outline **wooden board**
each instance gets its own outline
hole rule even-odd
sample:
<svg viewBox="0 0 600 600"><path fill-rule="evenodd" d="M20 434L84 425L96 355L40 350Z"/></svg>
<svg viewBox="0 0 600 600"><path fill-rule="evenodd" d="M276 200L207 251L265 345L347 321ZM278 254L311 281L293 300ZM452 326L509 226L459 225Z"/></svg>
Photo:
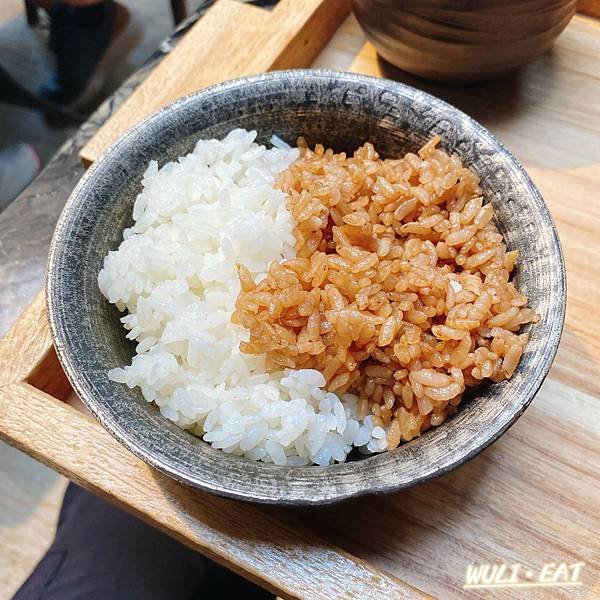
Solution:
<svg viewBox="0 0 600 600"><path fill-rule="evenodd" d="M183 487L170 478L156 472L126 450L98 425L96 421L47 393L48 380L38 365L45 363L52 372L58 365L51 341L41 293L16 323L0 348L0 358L9 360L11 351L17 350L16 339L36 338L35 349L45 346L46 352L32 361L27 381L4 382L0 390L0 437L90 490L114 502L188 545L284 597L294 598L319 594L332 599L339 593L350 598L357 590L362 590L361 598L421 598L426 596L405 583L321 539L318 535L293 526L284 511L218 498Z"/></svg>
<svg viewBox="0 0 600 600"><path fill-rule="evenodd" d="M54 357L41 295L27 310L0 345L0 437L188 544L285 597L320 598L405 598L429 594L443 599L462 598L592 598L600 597L600 494L597 481L600 470L600 324L593 311L600 289L600 198L596 189L600 176L600 79L598 75L600 24L590 19L577 16L559 39L553 51L512 77L464 89L438 87L412 78L379 62L353 18L348 18L313 64L399 79L430 91L467 111L489 128L517 155L540 188L557 223L566 258L569 281L567 321L561 346L550 376L530 408L511 430L480 456L446 477L395 495L355 500L339 506L310 509L283 509L245 505L204 495L181 487L134 458L93 421L55 399L67 395L68 387ZM466 567L482 563L520 563L537 573L544 563L582 562L581 586L464 590Z"/></svg>
<svg viewBox="0 0 600 600"><path fill-rule="evenodd" d="M349 12L349 0L283 0L271 11L232 0L219 0L187 34L181 42L160 64L83 148L80 155L84 165L88 166L127 130L154 112L179 98L213 84L244 75L250 75L277 69L296 68L309 66Z"/></svg>

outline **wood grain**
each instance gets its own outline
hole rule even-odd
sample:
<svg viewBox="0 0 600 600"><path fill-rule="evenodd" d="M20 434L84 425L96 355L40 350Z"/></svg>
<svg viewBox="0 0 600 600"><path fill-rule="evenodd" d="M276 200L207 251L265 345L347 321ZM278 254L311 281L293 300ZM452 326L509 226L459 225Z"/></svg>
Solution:
<svg viewBox="0 0 600 600"><path fill-rule="evenodd" d="M47 321L44 291L41 291L22 314L19 318L17 324L11 328L4 338L0 339L0 387L11 383L25 380L43 360L46 355L52 351L52 340L49 328L42 325Z"/></svg>
<svg viewBox="0 0 600 600"><path fill-rule="evenodd" d="M219 0L106 123L99 130L81 151L80 156L86 166L93 162L127 130L157 110L179 98L210 85L233 78L278 69L309 66L349 11L349 0L282 0L272 12L232 0ZM239 25L232 28L232 22Z"/></svg>
<svg viewBox="0 0 600 600"><path fill-rule="evenodd" d="M600 574L600 544L592 532L600 531L600 496L596 477L600 464L600 409L597 399L553 381L547 381L533 404L509 432L476 459L454 472L435 481L392 496L366 499L305 514L307 522L329 540L439 598L448 599L491 597L506 600L522 597L544 600L548 598L592 598L591 590L598 583ZM527 589L521 597L517 589L466 591L462 589L467 565L474 563L519 563L537 573L544 562L585 562L582 572L583 588Z"/></svg>
<svg viewBox="0 0 600 600"><path fill-rule="evenodd" d="M202 494L184 487L167 477L157 473L122 447L92 419L27 384L14 384L0 389L0 435L9 442L88 489L108 499L191 547L285 598L390 598L407 599L428 597L421 592L312 534L308 534L290 524L283 513Z"/></svg>
<svg viewBox="0 0 600 600"><path fill-rule="evenodd" d="M315 66L331 66L401 80L442 97L475 117L493 132L517 155L541 190L557 224L566 257L569 282L567 319L561 347L548 380L527 412L508 433L476 459L441 479L396 495L362 499L331 508L292 510L249 506L189 491L148 468L117 444L96 423L22 382L40 364L53 362L42 297L30 306L0 346L0 436L32 455L208 555L288 597L415 597L415 588L444 599L488 598L490 593L462 590L466 565L479 562L519 562L538 571L543 562L584 561L581 588L544 588L526 590L526 598L594 598L600 596L600 498L597 478L600 471L600 321L594 317L600 286L600 198L596 190L600 176L600 79L598 75L600 25L588 17L575 17L549 53L512 77L465 89L449 88L421 82L379 61L353 18L349 16L315 62ZM495 590L493 598L519 598L519 590ZM52 379L61 373L52 369Z"/></svg>

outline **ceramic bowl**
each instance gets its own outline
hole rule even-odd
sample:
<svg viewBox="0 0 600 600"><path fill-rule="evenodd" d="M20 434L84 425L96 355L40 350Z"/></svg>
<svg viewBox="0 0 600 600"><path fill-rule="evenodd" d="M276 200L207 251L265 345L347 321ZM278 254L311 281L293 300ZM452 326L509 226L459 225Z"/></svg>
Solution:
<svg viewBox="0 0 600 600"><path fill-rule="evenodd" d="M384 59L403 70L429 79L455 83L476 81L504 74L521 66L547 51L575 13L577 0L352 0L354 11L366 35Z"/></svg>
<svg viewBox="0 0 600 600"><path fill-rule="evenodd" d="M213 86L169 105L128 132L86 173L70 197L59 220L51 248L47 281L48 308L57 354L75 390L101 424L127 448L155 468L189 486L228 497L275 504L322 504L367 494L396 491L443 474L469 460L499 437L525 411L547 374L558 345L564 318L565 278L562 255L555 227L543 200L520 164L491 134L465 114L433 96L392 81L329 71L280 71ZM130 363L135 347L126 340L117 309L106 301L97 287L97 276L105 255L119 246L123 229L132 224L132 205L141 188L141 177L151 159L157 159L161 165L191 151L197 139L224 135L235 126L259 131L259 141L267 143L273 133L293 144L299 134L340 151L353 149L370 139L384 156L397 156L417 148L433 135L441 133L445 150L458 153L464 162L479 174L485 198L494 203L498 224L510 248L521 251L515 280L542 320L530 328L531 337L519 368L510 380L484 387L443 425L390 452L332 466L281 467L232 456L215 449L162 417L156 407L145 402L139 391L108 380L107 370Z"/></svg>

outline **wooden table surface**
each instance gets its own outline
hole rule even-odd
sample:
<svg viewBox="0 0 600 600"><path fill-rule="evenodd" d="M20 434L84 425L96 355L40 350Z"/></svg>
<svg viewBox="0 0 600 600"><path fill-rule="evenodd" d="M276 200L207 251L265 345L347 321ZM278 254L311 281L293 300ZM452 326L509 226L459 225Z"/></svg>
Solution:
<svg viewBox="0 0 600 600"><path fill-rule="evenodd" d="M317 527L325 528L332 541L419 588L442 598L485 597L490 593L461 590L468 563L493 562L522 563L536 571L543 562L585 562L582 572L583 588L549 588L527 589L527 598L565 597L570 598L600 597L600 321L592 316L600 289L600 129L600 23L577 15L549 53L509 78L460 89L425 83L378 61L373 47L366 43L353 17L348 19L314 66L327 66L396 79L428 91L461 108L496 134L524 165L544 197L557 225L567 265L568 287L567 316L561 344L551 374L531 406L507 434L472 462L435 482L386 498L368 499L321 511ZM509 589L493 591L496 598L514 598L525 591Z"/></svg>
<svg viewBox="0 0 600 600"><path fill-rule="evenodd" d="M314 66L327 66L396 79L428 91L464 110L492 131L517 156L539 188L556 223L565 255L568 283L567 316L560 348L550 375L531 406L507 434L475 460L440 480L388 498L366 499L335 509L323 509L318 527L326 527L332 541L427 592L442 597L487 597L486 593L461 590L467 564L482 562L520 562L536 570L544 562L583 561L583 588L543 588L527 590L527 598L600 598L600 319L593 317L600 289L600 111L600 22L577 15L556 43L552 51L510 77L462 89L425 83L379 61L373 47L365 42L354 18L348 19ZM515 598L519 593L518 589L494 590L494 598Z"/></svg>
<svg viewBox="0 0 600 600"><path fill-rule="evenodd" d="M475 563L520 563L538 573L543 563L582 563L581 586L493 590L494 598L600 598L600 495L597 483L600 466L600 326L592 311L600 288L600 120L600 28L597 21L577 15L559 39L552 52L508 78L463 89L436 86L412 78L379 62L353 18L348 18L313 64L399 79L438 95L464 110L494 132L523 163L547 201L562 240L568 275L567 318L562 343L550 376L527 412L498 442L462 468L435 481L395 495L354 500L341 505L312 509L284 509L235 503L188 490L158 474L127 452L93 421L60 401L68 392L52 351L41 296L0 345L0 355L14 365L0 377L0 436L87 487L117 503L179 539L287 597L391 597L488 598L490 590L463 590L466 567ZM44 367L25 377L18 364L23 357Z"/></svg>

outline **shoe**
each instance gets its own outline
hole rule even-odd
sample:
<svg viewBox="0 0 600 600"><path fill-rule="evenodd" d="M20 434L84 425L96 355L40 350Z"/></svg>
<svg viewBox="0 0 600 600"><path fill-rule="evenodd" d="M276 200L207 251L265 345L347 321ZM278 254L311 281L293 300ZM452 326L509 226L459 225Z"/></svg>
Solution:
<svg viewBox="0 0 600 600"><path fill-rule="evenodd" d="M112 0L105 0L95 5L78 7L67 5L60 1L54 4L49 11L50 19L50 31L49 46L56 58L56 70L41 86L39 94L42 98L59 105L71 105L82 95L93 78L96 67L108 48L112 40L125 26L129 18L128 10Z"/></svg>
<svg viewBox="0 0 600 600"><path fill-rule="evenodd" d="M38 153L30 144L24 143L18 143L0 151L0 212L10 204L17 196L35 177L39 173L41 166L41 162Z"/></svg>

